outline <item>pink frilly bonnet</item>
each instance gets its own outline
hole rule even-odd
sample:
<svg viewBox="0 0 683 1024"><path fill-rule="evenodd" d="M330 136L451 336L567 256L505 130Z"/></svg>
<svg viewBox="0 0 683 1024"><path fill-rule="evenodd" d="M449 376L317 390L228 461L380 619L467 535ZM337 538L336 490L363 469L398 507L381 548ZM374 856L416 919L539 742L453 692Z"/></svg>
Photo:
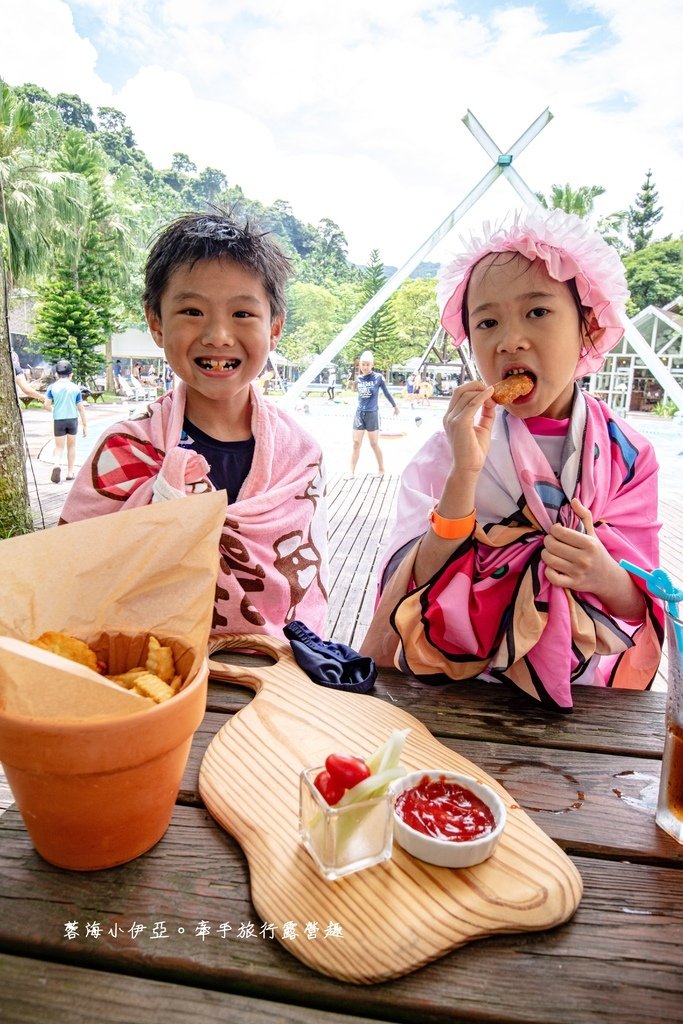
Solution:
<svg viewBox="0 0 683 1024"><path fill-rule="evenodd" d="M498 252L518 252L529 260L542 259L551 278L563 282L574 278L581 303L590 310L597 323L591 332L591 343L582 349L575 376L580 377L600 369L606 355L622 338L625 329L620 318L624 311L628 292L623 265L616 251L580 217L557 210L539 210L516 212L510 225L492 229L488 221L483 225L483 237L470 239L465 250L440 271L437 288L437 297L443 326L458 347L466 338L462 317L463 301L473 268L486 255Z"/></svg>

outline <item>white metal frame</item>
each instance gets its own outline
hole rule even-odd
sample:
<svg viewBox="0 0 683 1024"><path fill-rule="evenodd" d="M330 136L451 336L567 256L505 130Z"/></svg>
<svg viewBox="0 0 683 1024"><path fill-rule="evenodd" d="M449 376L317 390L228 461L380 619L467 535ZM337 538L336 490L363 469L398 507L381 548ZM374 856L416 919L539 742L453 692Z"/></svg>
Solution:
<svg viewBox="0 0 683 1024"><path fill-rule="evenodd" d="M531 208L539 206L536 196L513 167L512 162L553 118L552 112L547 107L504 154L469 109L462 121L494 163L486 174L462 201L442 222L408 260L398 269L316 358L292 385L280 401L284 404L292 404L321 371L326 368L334 357L378 311L409 275L488 189L499 176L504 176L526 205ZM625 338L673 402L683 411L683 388L626 315L622 315ZM629 397L631 380L625 389Z"/></svg>
<svg viewBox="0 0 683 1024"><path fill-rule="evenodd" d="M329 364L334 357L376 313L409 275L488 189L499 176L503 175L528 206L538 205L537 199L512 166L513 159L521 153L549 122L553 116L547 107L525 131L505 154L501 151L469 110L463 119L466 126L495 162L487 173L462 201L442 222L408 260L400 267L330 343L323 352L319 354L280 400L281 404L291 404L298 398L304 388L312 382Z"/></svg>

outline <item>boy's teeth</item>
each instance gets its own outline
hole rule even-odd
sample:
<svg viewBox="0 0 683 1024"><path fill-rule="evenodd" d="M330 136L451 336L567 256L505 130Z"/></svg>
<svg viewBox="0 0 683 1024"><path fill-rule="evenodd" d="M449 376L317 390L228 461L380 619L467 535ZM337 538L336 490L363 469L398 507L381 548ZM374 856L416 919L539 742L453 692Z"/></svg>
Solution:
<svg viewBox="0 0 683 1024"><path fill-rule="evenodd" d="M239 360L232 359L224 360L200 358L196 361L200 367L209 370L225 370L233 368L238 365Z"/></svg>

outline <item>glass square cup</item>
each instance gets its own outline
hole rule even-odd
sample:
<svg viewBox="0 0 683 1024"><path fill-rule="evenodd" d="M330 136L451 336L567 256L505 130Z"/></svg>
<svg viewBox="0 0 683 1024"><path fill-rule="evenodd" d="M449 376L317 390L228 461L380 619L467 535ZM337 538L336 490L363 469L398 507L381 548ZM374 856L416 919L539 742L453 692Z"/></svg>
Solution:
<svg viewBox="0 0 683 1024"><path fill-rule="evenodd" d="M322 876L331 881L388 860L391 856L393 839L393 823L391 794L387 792L377 797L344 806L329 806L315 786L314 781L322 767L303 770L300 777L300 805L299 834Z"/></svg>

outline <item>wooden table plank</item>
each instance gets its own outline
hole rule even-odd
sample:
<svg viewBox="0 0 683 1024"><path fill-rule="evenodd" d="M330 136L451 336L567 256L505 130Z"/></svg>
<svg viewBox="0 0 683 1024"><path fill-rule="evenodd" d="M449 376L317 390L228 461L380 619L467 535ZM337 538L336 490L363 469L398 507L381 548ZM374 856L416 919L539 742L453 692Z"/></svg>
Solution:
<svg viewBox="0 0 683 1024"><path fill-rule="evenodd" d="M92 971L77 967L0 954L0 1017L4 1024L26 1024L27 1020L59 1024L118 1024L175 1024L214 1024L218 1020L238 1020L243 1024L370 1024L369 1018L325 1011L186 985L120 975L105 971Z"/></svg>
<svg viewBox="0 0 683 1024"><path fill-rule="evenodd" d="M550 712L512 688L492 683L450 683L443 686L426 685L392 670L381 670L373 694L379 698L398 704L420 719L432 733L441 737L462 738L564 749L584 750L660 759L664 741L665 694L657 692L639 692L589 687L574 687L575 708L572 715ZM236 711L251 699L251 692L244 688L209 682L208 710L227 713ZM238 665L250 656L231 652L221 656L222 662L234 658Z"/></svg>
<svg viewBox="0 0 683 1024"><path fill-rule="evenodd" d="M260 923L250 902L247 867L240 849L201 809L177 807L167 835L150 853L120 868L89 874L65 872L45 864L33 851L15 810L8 811L0 821L0 949L6 952L218 990L233 990L249 996L398 1021L470 1021L548 1022L550 1006L555 1024L593 1024L597 1019L622 1024L653 1024L680 1019L683 991L680 952L683 941L683 892L680 869L573 858L585 882L584 897L573 920L553 931L497 937L468 945L397 981L368 987L344 984L311 972L276 941L266 937L239 938L239 926L251 922L258 933ZM306 939L301 921L296 941L337 941L343 957L343 937ZM168 939L152 939L153 927L163 920ZM104 932L97 938L86 935L86 925L99 922ZM65 923L78 921L79 937L67 939ZM211 928L202 940L196 932L202 920ZM128 932L136 923L146 927L135 939ZM218 927L227 921L233 929L222 938Z"/></svg>

